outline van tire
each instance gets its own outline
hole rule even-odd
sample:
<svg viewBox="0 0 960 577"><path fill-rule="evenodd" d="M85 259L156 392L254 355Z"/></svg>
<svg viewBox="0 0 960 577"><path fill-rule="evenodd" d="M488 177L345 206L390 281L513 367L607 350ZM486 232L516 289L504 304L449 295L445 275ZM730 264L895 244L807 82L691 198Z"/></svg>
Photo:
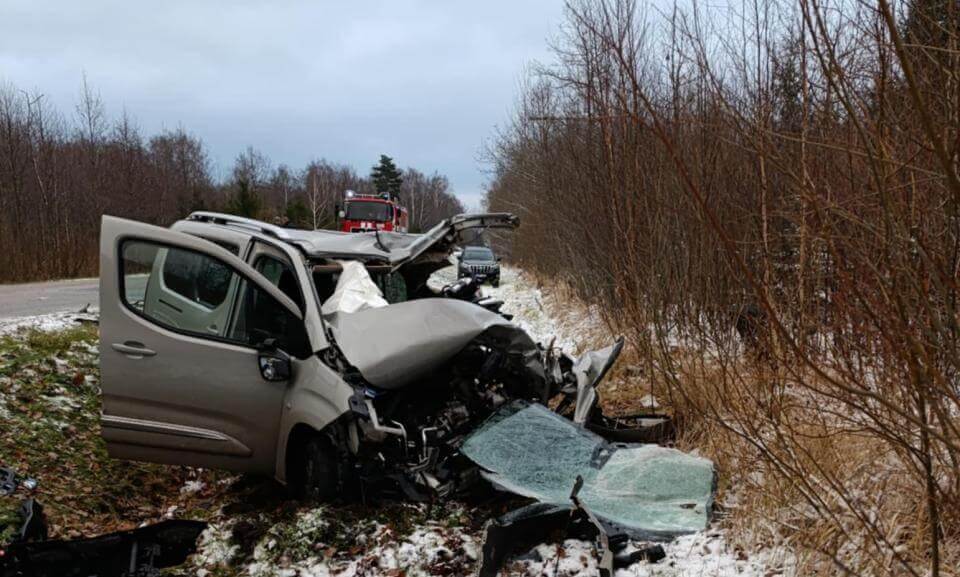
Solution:
<svg viewBox="0 0 960 577"><path fill-rule="evenodd" d="M303 442L301 452L294 465L293 478L291 482L291 489L294 497L300 500L319 502L329 501L336 497L339 491L341 472L337 454L329 437L321 434L313 434Z"/></svg>

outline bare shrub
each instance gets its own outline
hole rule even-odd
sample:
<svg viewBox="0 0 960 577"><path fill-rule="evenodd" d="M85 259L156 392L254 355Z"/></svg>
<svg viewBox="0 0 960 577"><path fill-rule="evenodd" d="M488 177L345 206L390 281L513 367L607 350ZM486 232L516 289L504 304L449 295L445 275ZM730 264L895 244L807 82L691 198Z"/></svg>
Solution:
<svg viewBox="0 0 960 577"><path fill-rule="evenodd" d="M685 424L687 437L703 443L719 464L737 525L751 528L738 534L754 545L786 541L801 554L804 572L871 574L952 574L960 551L957 350L957 284L960 255L958 154L958 13L954 3L775 2L758 0L723 9L655 10L628 0L570 1L555 65L535 70L523 92L515 120L491 149L495 173L487 198L490 209L518 211L526 222L512 239L512 258L532 270L570 282L582 299L602 304L612 326L628 335L636 363L645 368L650 387L668 399ZM741 343L733 330L745 310L759 311L753 343Z"/></svg>

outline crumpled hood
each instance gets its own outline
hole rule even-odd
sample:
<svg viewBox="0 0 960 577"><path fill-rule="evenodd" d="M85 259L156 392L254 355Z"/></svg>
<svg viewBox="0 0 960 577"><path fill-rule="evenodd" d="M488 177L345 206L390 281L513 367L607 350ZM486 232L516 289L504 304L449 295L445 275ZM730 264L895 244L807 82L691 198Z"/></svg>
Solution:
<svg viewBox="0 0 960 577"><path fill-rule="evenodd" d="M429 298L394 304L386 307L367 309L351 313L338 312L326 318L342 353L367 381L380 388L391 389L399 388L416 380L443 366L472 341L489 330L496 330L511 340L512 347L536 351L536 343L521 329L501 316L472 303L451 299Z"/></svg>

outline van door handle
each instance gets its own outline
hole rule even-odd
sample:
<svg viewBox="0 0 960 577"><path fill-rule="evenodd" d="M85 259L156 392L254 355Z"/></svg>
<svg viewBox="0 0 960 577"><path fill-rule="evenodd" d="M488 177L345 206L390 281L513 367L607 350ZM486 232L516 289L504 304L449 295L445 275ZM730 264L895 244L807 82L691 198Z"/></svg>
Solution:
<svg viewBox="0 0 960 577"><path fill-rule="evenodd" d="M127 341L123 343L114 343L111 345L114 350L133 358L151 357L156 355L155 351L145 347L142 343L134 341Z"/></svg>

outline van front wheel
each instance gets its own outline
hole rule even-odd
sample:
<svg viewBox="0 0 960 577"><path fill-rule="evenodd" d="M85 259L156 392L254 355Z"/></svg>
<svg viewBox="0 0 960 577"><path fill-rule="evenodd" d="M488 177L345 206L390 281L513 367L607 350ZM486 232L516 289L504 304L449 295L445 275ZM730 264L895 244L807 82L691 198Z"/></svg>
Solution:
<svg viewBox="0 0 960 577"><path fill-rule="evenodd" d="M293 477L290 481L293 493L296 498L302 500L321 502L329 501L337 496L340 483L341 471L335 450L329 438L320 434L314 434L304 441L298 462L294 464Z"/></svg>

